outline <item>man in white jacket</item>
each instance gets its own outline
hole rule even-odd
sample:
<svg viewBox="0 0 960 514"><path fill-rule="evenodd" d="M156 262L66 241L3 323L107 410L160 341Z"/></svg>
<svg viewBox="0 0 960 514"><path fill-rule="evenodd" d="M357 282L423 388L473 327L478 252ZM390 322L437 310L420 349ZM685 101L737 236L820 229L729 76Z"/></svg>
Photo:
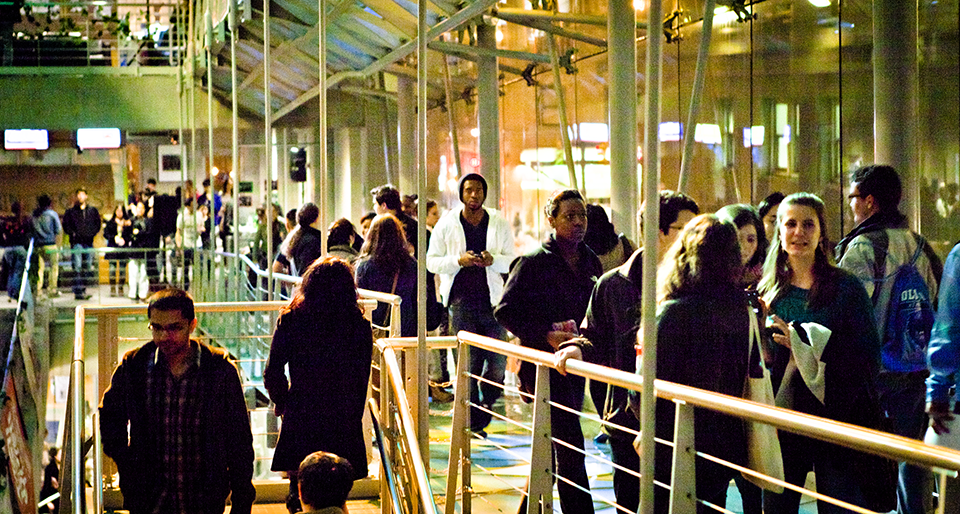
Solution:
<svg viewBox="0 0 960 514"><path fill-rule="evenodd" d="M508 222L495 210L482 207L487 194L487 183L480 174L471 173L463 176L459 183L459 196L464 208L451 210L438 221L433 231L427 255L427 269L440 277L440 292L444 305L448 308L452 334L464 330L493 338L504 339L504 330L493 316L493 307L499 303L503 289L503 278L515 256L513 234ZM473 375L482 377L494 384L472 380L471 389L471 402L482 407L471 409L471 430L480 433L490 423L493 403L501 396L506 363L505 356L477 348L470 348L470 370Z"/></svg>

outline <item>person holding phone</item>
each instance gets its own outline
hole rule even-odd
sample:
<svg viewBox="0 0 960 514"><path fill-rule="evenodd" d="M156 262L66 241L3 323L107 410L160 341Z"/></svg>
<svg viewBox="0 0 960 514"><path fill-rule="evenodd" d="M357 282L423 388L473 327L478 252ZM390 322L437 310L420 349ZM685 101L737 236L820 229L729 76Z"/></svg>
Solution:
<svg viewBox="0 0 960 514"><path fill-rule="evenodd" d="M835 265L827 246L824 203L817 196L807 193L798 193L786 197L779 207L774 238L764 266L759 292L771 315L773 347L772 376L776 393L776 405L804 413L875 429L879 428L882 414L876 389L880 360L880 342L874 321L872 303L859 279ZM816 471L818 493L874 510L889 511L896 507L895 486L886 478L895 478L895 469L889 477L882 476L886 461L855 451L780 430L779 434L786 481L802 487L809 471ZM764 492L765 512L797 513L801 494L789 489L780 494ZM823 366L822 381L805 379L796 364L809 347L813 347L818 366ZM818 501L819 512L847 512L831 504Z"/></svg>

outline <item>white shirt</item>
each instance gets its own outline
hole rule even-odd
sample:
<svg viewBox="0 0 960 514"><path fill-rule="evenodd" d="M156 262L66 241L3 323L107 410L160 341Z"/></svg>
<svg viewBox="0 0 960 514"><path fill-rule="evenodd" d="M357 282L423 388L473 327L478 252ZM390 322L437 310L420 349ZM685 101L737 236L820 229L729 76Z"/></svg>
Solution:
<svg viewBox="0 0 960 514"><path fill-rule="evenodd" d="M465 235L460 220L462 208L449 211L443 215L434 227L427 254L427 269L440 277L439 291L444 305L449 306L449 294L456 275L460 271L459 258L467 251ZM509 272L510 265L515 258L514 237L508 222L496 210L484 208L489 217L486 238L486 249L493 257L493 264L485 268L491 305L497 305L502 295L504 282L501 275Z"/></svg>

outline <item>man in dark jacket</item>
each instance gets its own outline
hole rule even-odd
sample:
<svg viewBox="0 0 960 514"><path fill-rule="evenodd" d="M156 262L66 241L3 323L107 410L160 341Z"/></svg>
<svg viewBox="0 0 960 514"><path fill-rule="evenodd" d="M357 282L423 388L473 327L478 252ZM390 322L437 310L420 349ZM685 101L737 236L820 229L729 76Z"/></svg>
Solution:
<svg viewBox="0 0 960 514"><path fill-rule="evenodd" d="M101 229L101 219L98 210L94 207L87 204L87 192L83 187L76 190L76 203L64 213L63 230L69 237L73 251L72 256L74 279L73 291L76 299L81 300L88 299L92 296L86 293L86 285L93 282L95 254L91 251L94 239Z"/></svg>
<svg viewBox="0 0 960 514"><path fill-rule="evenodd" d="M100 424L104 452L117 463L125 508L132 514L151 514L155 512L223 514L227 496L232 492L232 514L250 514L256 494L252 481L254 455L251 430L239 374L225 352L189 338L197 324L192 297L183 290L171 288L158 292L150 300L147 312L154 340L127 353L113 375L110 386L104 393L100 408Z"/></svg>
<svg viewBox="0 0 960 514"><path fill-rule="evenodd" d="M417 248L418 228L418 222L403 211L400 193L392 184L386 184L373 189L371 193L374 198L374 206L377 214L392 214L400 221L405 233L406 239L414 249L414 255L416 255Z"/></svg>
<svg viewBox="0 0 960 514"><path fill-rule="evenodd" d="M605 273L594 286L581 332L593 345L585 354L588 361L632 373L636 372L636 341L641 319L642 256L643 248L636 250L624 264ZM679 235L684 225L699 213L699 208L695 201L687 195L670 191L661 191L659 195L660 211L660 228L657 251L658 261ZM628 395L625 389L591 382L591 395L598 412L608 421L639 432L639 421L628 408ZM639 472L639 457L632 444L636 434L607 427L613 462L623 468ZM628 511L635 512L639 504L639 479L634 475L614 467L614 489L617 502Z"/></svg>

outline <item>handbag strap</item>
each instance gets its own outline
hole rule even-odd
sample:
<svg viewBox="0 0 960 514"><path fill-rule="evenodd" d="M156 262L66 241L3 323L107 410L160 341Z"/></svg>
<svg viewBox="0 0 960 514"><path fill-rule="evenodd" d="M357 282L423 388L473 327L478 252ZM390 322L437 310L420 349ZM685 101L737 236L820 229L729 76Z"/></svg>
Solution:
<svg viewBox="0 0 960 514"><path fill-rule="evenodd" d="M391 289L390 294L395 294L396 289L400 272L399 268L394 275ZM389 328L390 318L391 318L392 308L387 310L387 314L384 321L384 325Z"/></svg>
<svg viewBox="0 0 960 514"><path fill-rule="evenodd" d="M764 368L764 365L759 346L761 339L758 320L755 312L751 305L748 302L747 309L749 324L749 339L748 362L748 377L751 376L751 370L753 369L754 357L754 348L756 348L758 359L758 363L761 368Z"/></svg>
<svg viewBox="0 0 960 514"><path fill-rule="evenodd" d="M395 294L396 288L397 285L400 272L398 268L394 276L391 289L390 294Z"/></svg>

